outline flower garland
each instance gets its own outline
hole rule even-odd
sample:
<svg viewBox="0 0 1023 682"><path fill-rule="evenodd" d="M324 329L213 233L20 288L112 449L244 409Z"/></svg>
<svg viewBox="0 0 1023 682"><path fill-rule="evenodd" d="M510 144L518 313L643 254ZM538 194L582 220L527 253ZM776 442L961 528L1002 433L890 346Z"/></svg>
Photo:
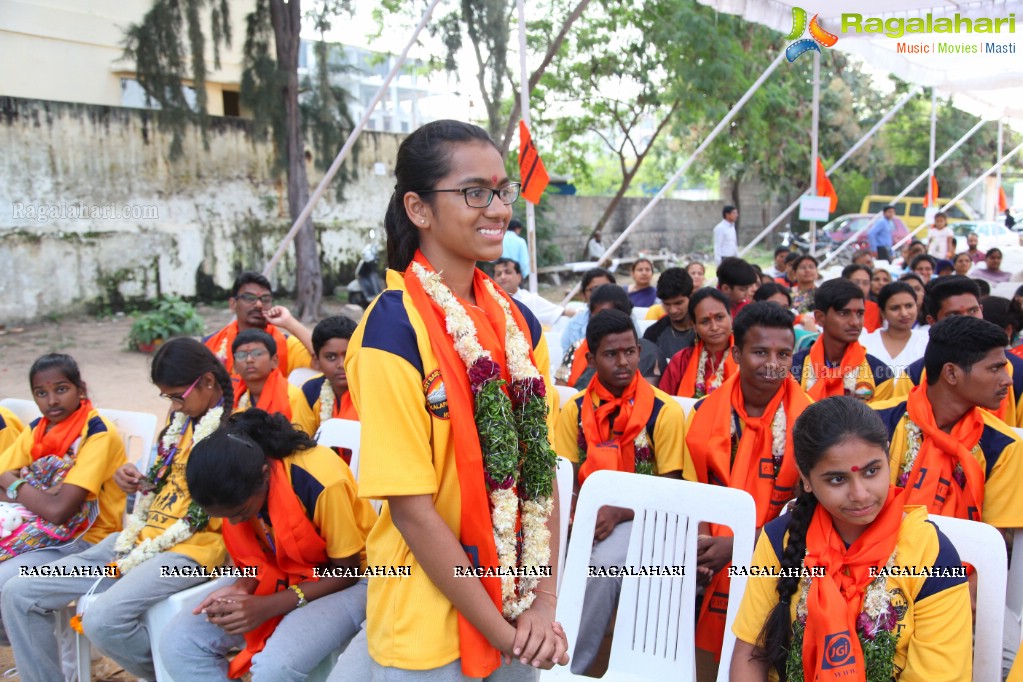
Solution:
<svg viewBox="0 0 1023 682"><path fill-rule="evenodd" d="M155 487L140 498L114 546L118 558L111 562L121 574L125 574L140 564L184 541L206 526L210 517L192 500L186 516L173 524L157 537L137 542L141 532L146 525L148 512L154 500L167 481L171 466L189 419L183 412L177 412L161 440L157 461L151 467L145 478ZM216 405L203 416L193 430L192 445L204 439L219 428L224 410L223 405Z"/></svg>
<svg viewBox="0 0 1023 682"><path fill-rule="evenodd" d="M225 336L222 341L221 344L216 353L216 357L226 366L226 362L228 357L228 350L227 337Z"/></svg>
<svg viewBox="0 0 1023 682"><path fill-rule="evenodd" d="M905 424L907 441L907 448L897 481L897 487L905 488L908 483L909 478L922 445L923 436L919 427L907 415ZM953 478L959 485L961 489L965 489L966 482L965 473L960 462L957 462L952 473ZM975 456L980 452L979 442L971 451Z"/></svg>
<svg viewBox="0 0 1023 682"><path fill-rule="evenodd" d="M330 381L325 375L321 388L319 397L320 403L320 410L319 417L321 423L330 419L333 417L333 413L335 398L334 391Z"/></svg>
<svg viewBox="0 0 1023 682"><path fill-rule="evenodd" d="M771 424L772 443L771 452L775 477L779 473L784 455L787 431L786 417L783 403L779 403ZM737 442L735 438L737 430L736 424L737 420L734 411L730 415L730 434L733 444L733 461L736 451Z"/></svg>
<svg viewBox="0 0 1023 682"><path fill-rule="evenodd" d="M882 572L867 586L863 607L856 620L856 630L864 656L865 676L867 682L891 682L894 668L894 658L899 635L896 630L898 615L891 603L891 595L887 589L887 577L895 564L897 550L892 552ZM796 618L792 626L793 634L786 666L786 676L789 682L804 682L803 653L803 639L807 617L806 599L812 578L807 573L801 582L800 596L796 609Z"/></svg>
<svg viewBox="0 0 1023 682"><path fill-rule="evenodd" d="M843 391L845 395L855 395L856 387L856 382L860 368L856 367L843 375ZM808 374L807 378L806 391L809 391L816 383L818 378L815 372L812 363L807 362L807 370Z"/></svg>
<svg viewBox="0 0 1023 682"><path fill-rule="evenodd" d="M553 483L557 461L549 442L546 422L547 412L545 382L529 358L530 346L514 319L509 304L488 279L485 283L487 291L503 309L505 320L505 350L511 382L508 394L502 389L501 369L479 342L473 320L439 275L414 262L410 266L429 296L444 311L447 330L453 341L455 350L466 367L475 402L474 414L484 460L484 478L489 494L495 545L502 571L502 614L512 621L533 604L538 577L514 579L514 569L518 563L522 568L548 566L550 559L550 536L547 523L553 510ZM515 527L517 518L521 518L522 548L520 560L516 561L517 548Z"/></svg>
<svg viewBox="0 0 1023 682"><path fill-rule="evenodd" d="M726 359L723 355L721 362L715 370L714 374L709 383L706 380L706 365L708 361L709 355L707 348L705 344L701 344L701 351L698 358L698 362L696 372L694 398L697 399L704 397L717 388L723 383L724 371L724 367L726 363Z"/></svg>
<svg viewBox="0 0 1023 682"><path fill-rule="evenodd" d="M655 476L654 457L645 425L634 440L634 449L635 473ZM579 454L579 466L585 462L587 454L587 441L580 421L577 433L577 443Z"/></svg>

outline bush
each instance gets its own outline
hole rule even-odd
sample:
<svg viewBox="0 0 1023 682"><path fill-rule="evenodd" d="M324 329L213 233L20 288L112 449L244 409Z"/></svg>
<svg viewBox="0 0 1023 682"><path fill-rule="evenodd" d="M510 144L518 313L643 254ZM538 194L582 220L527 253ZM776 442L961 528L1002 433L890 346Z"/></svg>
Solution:
<svg viewBox="0 0 1023 682"><path fill-rule="evenodd" d="M168 296L160 298L154 310L137 315L129 333L127 341L130 349L140 350L147 346L151 347L176 336L200 336L204 330L204 322L194 307L189 303L177 297Z"/></svg>

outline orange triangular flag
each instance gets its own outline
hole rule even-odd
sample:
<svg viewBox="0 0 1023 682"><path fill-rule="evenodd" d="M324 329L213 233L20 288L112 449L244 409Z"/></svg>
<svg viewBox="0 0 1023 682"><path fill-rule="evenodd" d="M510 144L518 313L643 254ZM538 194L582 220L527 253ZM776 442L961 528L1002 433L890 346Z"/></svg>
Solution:
<svg viewBox="0 0 1023 682"><path fill-rule="evenodd" d="M549 183L549 175L532 141L530 133L524 122L520 120L519 128L520 136L520 144L519 163L521 183L521 195L528 201L534 204L538 204L541 195Z"/></svg>
<svg viewBox="0 0 1023 682"><path fill-rule="evenodd" d="M939 186L936 178L933 174L930 179L930 190L924 199L923 206L927 207L931 205L937 205L937 200L939 197Z"/></svg>
<svg viewBox="0 0 1023 682"><path fill-rule="evenodd" d="M827 175L821 159L818 157L816 163L817 167L816 176L816 192L817 196L826 196L830 198L830 205L829 212L833 212L837 209L838 199L837 194L833 185Z"/></svg>
<svg viewBox="0 0 1023 682"><path fill-rule="evenodd" d="M999 213L1004 213L1008 208L1007 196L1003 188L999 186L998 203L998 209L997 209Z"/></svg>

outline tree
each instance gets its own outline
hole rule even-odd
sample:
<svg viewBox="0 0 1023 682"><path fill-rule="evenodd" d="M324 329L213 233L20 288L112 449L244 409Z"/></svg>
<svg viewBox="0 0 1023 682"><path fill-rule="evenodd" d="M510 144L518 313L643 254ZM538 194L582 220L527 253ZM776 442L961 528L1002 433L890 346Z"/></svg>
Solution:
<svg viewBox="0 0 1023 682"><path fill-rule="evenodd" d="M241 99L255 114L254 135L274 134L279 165L286 171L289 211L294 222L310 196L306 170L304 135L312 122L312 136L318 149L329 152L315 156L318 164L328 165L351 122L342 91L329 83L330 63L325 46L319 48L318 75L305 83L313 95L307 99L303 118L298 70L303 15L301 0L254 0L254 7L247 17ZM161 104L160 121L173 129L172 159L181 154L181 135L187 121L197 120L205 133L207 111L204 86L206 41L200 17L203 11L210 11L214 63L218 66L220 45L230 45L227 0L156 0L139 24L128 27L125 54L135 61L139 81L149 99ZM307 220L295 237L297 316L308 321L321 314L323 284L317 240L311 220ZM350 8L346 0L321 0L311 15L321 33L329 27L330 18ZM181 83L192 79L196 93L195 110L188 107Z"/></svg>

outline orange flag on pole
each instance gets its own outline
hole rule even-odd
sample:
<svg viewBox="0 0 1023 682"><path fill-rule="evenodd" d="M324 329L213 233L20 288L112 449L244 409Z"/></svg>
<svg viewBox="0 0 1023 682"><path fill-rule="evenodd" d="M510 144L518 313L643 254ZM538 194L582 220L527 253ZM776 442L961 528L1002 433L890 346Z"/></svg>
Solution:
<svg viewBox="0 0 1023 682"><path fill-rule="evenodd" d="M825 196L830 198L830 203L829 212L833 212L837 209L838 199L837 194L833 185L827 175L821 159L818 157L816 163L817 167L816 176L816 192L817 196Z"/></svg>
<svg viewBox="0 0 1023 682"><path fill-rule="evenodd" d="M930 178L930 189L924 199L923 206L926 207L933 205L937 205L937 200L939 197L939 186L936 178L933 174Z"/></svg>
<svg viewBox="0 0 1023 682"><path fill-rule="evenodd" d="M999 186L998 195L998 209L997 209L999 213L1004 213L1008 208L1007 196L1003 188Z"/></svg>
<svg viewBox="0 0 1023 682"><path fill-rule="evenodd" d="M530 133L524 122L520 120L519 128L520 140L519 164L521 183L521 195L528 201L534 204L539 203L540 197L549 183L549 175L532 141Z"/></svg>

